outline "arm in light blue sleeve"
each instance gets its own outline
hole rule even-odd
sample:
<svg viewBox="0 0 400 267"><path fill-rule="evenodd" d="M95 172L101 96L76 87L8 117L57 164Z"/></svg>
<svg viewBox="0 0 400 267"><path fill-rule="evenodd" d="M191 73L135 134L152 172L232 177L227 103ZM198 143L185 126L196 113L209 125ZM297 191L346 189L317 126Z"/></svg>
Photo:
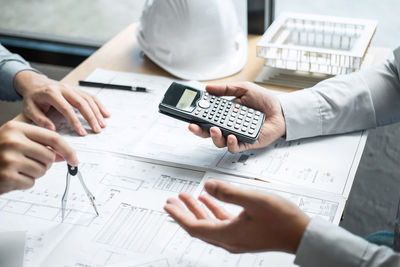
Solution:
<svg viewBox="0 0 400 267"><path fill-rule="evenodd" d="M0 100L13 101L23 99L16 91L14 87L14 78L20 71L25 70L31 70L35 71L23 58L16 54L10 53L7 49L0 45Z"/></svg>
<svg viewBox="0 0 400 267"><path fill-rule="evenodd" d="M287 131L286 136L287 140L290 140L321 135L337 134L376 127L400 121L400 82L399 78L400 68L400 47L394 51L394 59L371 68L347 75L338 76L324 81L311 88L288 94L278 95L285 118Z"/></svg>
<svg viewBox="0 0 400 267"><path fill-rule="evenodd" d="M359 237L354 235L343 229L319 218L313 218L308 225L303 235L296 253L295 263L304 267L334 267L338 266L345 267L396 267L400 266L400 254L387 247L374 245Z"/></svg>

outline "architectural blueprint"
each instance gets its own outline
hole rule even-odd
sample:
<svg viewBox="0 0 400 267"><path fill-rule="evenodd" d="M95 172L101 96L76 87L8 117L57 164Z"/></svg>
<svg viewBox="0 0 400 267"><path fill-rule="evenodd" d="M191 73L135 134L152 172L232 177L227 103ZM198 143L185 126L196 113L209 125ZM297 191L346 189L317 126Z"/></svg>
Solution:
<svg viewBox="0 0 400 267"><path fill-rule="evenodd" d="M264 149L233 154L224 149L217 149L210 139L198 138L187 130L188 124L158 113L158 104L172 80L167 78L98 69L89 76L88 80L146 87L151 91L144 93L96 88L82 88L98 97L112 114L106 121L108 127L98 134L92 133L86 122L81 119L89 133L86 137L78 137L65 120L54 110L50 115L56 124L57 130L76 149L80 163L79 168L88 187L95 196L100 216L96 216L77 179L72 178L65 221L61 224L61 198L64 191L67 167L65 162L55 163L45 176L37 180L33 188L23 191L14 191L0 196L0 229L26 232L24 266L83 266L87 267L108 266L267 266L292 266L294 256L283 253L261 253L231 254L223 249L205 243L188 235L163 209L166 200L184 191L196 196L202 193L204 182L211 178L231 183L242 188L255 189L277 194L290 200L311 217L318 216L335 224L339 223L366 140L366 134L362 132L344 135L287 142L281 139ZM240 207L222 204L232 212L240 212ZM256 181L248 178L257 178L271 182ZM203 86L192 82L198 89Z"/></svg>

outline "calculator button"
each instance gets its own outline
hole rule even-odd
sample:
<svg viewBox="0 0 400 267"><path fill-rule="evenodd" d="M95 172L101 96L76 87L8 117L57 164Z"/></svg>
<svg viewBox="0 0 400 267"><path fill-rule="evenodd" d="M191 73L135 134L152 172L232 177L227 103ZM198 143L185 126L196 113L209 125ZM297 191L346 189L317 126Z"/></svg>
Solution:
<svg viewBox="0 0 400 267"><path fill-rule="evenodd" d="M204 113L202 115L204 118L208 116L206 115L208 114Z"/></svg>
<svg viewBox="0 0 400 267"><path fill-rule="evenodd" d="M239 129L240 127L241 126L237 124L233 127L236 129Z"/></svg>
<svg viewBox="0 0 400 267"><path fill-rule="evenodd" d="M229 121L233 122L234 121L234 117L230 117L229 120Z"/></svg>
<svg viewBox="0 0 400 267"><path fill-rule="evenodd" d="M235 107L233 110L234 113L237 113L238 111L237 107L236 109Z"/></svg>
<svg viewBox="0 0 400 267"><path fill-rule="evenodd" d="M252 130L251 128L248 132L250 133L248 134L253 134L254 132L253 128Z"/></svg>
<svg viewBox="0 0 400 267"><path fill-rule="evenodd" d="M239 119L243 119L244 117L241 115L238 116Z"/></svg>
<svg viewBox="0 0 400 267"><path fill-rule="evenodd" d="M222 119L226 119L226 116L222 116Z"/></svg>
<svg viewBox="0 0 400 267"><path fill-rule="evenodd" d="M217 117L215 117L214 120L216 122L220 119Z"/></svg>
<svg viewBox="0 0 400 267"><path fill-rule="evenodd" d="M195 115L199 115L199 113L201 112L197 111L196 110Z"/></svg>
<svg viewBox="0 0 400 267"><path fill-rule="evenodd" d="M254 114L259 115L261 114L260 111L255 111L257 112Z"/></svg>
<svg viewBox="0 0 400 267"><path fill-rule="evenodd" d="M209 102L206 100L200 100L198 104L199 106L200 107L204 109L206 109L210 107L210 102Z"/></svg>
<svg viewBox="0 0 400 267"><path fill-rule="evenodd" d="M245 120L246 122L250 122L250 118L246 117Z"/></svg>
<svg viewBox="0 0 400 267"><path fill-rule="evenodd" d="M249 123L248 122L244 122L243 125L243 126L247 126L245 127L249 126Z"/></svg>
<svg viewBox="0 0 400 267"><path fill-rule="evenodd" d="M227 124L230 128L233 124L230 120Z"/></svg>
<svg viewBox="0 0 400 267"><path fill-rule="evenodd" d="M254 109L250 108L248 111L248 113L253 113L254 111Z"/></svg>
<svg viewBox="0 0 400 267"><path fill-rule="evenodd" d="M247 109L247 107L243 106L242 109L244 111L248 110Z"/></svg>
<svg viewBox="0 0 400 267"><path fill-rule="evenodd" d="M236 121L237 124L241 124L242 122L242 120L238 119Z"/></svg>
<svg viewBox="0 0 400 267"><path fill-rule="evenodd" d="M223 124L225 120L223 118L222 120L221 118L220 123Z"/></svg>
<svg viewBox="0 0 400 267"><path fill-rule="evenodd" d="M244 132L248 131L247 130L247 127L242 127L241 131L242 130Z"/></svg>
<svg viewBox="0 0 400 267"><path fill-rule="evenodd" d="M232 113L231 115L232 117L236 117L237 114L236 113Z"/></svg>
<svg viewBox="0 0 400 267"><path fill-rule="evenodd" d="M246 113L246 112L242 110L240 113L241 115L245 115Z"/></svg>
<svg viewBox="0 0 400 267"><path fill-rule="evenodd" d="M257 126L253 124L249 127L252 129L255 129L256 127Z"/></svg>
<svg viewBox="0 0 400 267"><path fill-rule="evenodd" d="M240 108L240 105L239 104L235 104L235 108L238 108L236 109Z"/></svg>

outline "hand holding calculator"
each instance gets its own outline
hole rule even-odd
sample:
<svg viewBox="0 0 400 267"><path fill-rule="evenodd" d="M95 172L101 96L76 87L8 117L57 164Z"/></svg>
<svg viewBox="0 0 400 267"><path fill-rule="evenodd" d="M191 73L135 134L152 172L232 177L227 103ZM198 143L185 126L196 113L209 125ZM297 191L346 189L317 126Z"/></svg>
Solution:
<svg viewBox="0 0 400 267"><path fill-rule="evenodd" d="M166 92L162 101L159 106L159 111L164 114L188 122L197 124L203 128L208 129L214 126L218 126L225 137L231 134L236 136L238 141L253 144L257 139L265 119L265 114L259 111L243 105L215 96L203 91L181 84L173 82Z"/></svg>

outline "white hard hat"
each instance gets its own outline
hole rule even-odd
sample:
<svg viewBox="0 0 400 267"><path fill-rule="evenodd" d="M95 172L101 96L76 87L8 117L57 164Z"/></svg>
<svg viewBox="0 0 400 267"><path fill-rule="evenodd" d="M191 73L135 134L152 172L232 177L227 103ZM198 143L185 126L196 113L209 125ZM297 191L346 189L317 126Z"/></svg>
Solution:
<svg viewBox="0 0 400 267"><path fill-rule="evenodd" d="M241 70L247 61L247 38L240 26L233 4L231 0L147 0L142 14L137 32L137 39L145 54L154 62L170 73L180 78L190 80L211 80L231 75Z"/></svg>

